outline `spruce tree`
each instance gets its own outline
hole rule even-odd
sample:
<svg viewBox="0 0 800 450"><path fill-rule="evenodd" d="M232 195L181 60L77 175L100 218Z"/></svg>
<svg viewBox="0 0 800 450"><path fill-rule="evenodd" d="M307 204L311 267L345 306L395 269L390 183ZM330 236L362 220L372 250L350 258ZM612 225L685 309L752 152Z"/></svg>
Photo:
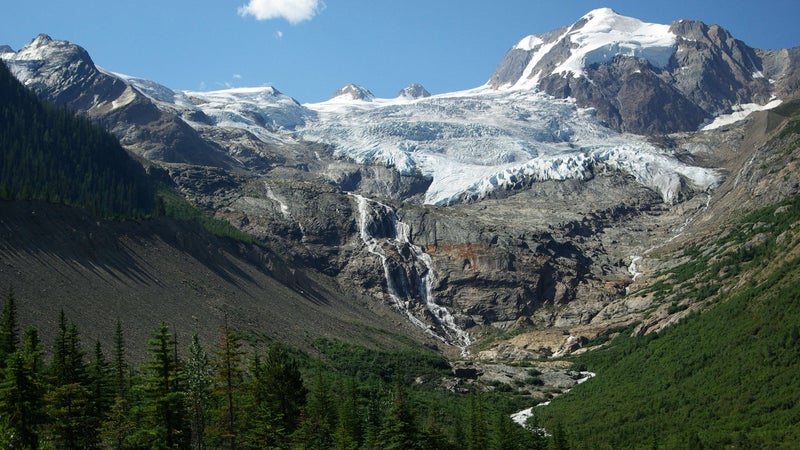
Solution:
<svg viewBox="0 0 800 450"><path fill-rule="evenodd" d="M286 444L287 434L284 428L282 418L271 400L270 385L267 381L267 369L258 352L254 352L249 367L250 377L248 381L248 389L250 396L247 406L246 421L244 425L243 442L243 448L280 448Z"/></svg>
<svg viewBox="0 0 800 450"><path fill-rule="evenodd" d="M128 367L126 359L126 348L121 321L117 318L113 343L113 356L112 371L116 393L118 397L126 398L129 386L128 373Z"/></svg>
<svg viewBox="0 0 800 450"><path fill-rule="evenodd" d="M101 424L100 433L103 448L122 450L126 448L128 439L134 434L135 426L132 417L130 398L130 386L126 356L125 342L121 322L117 318L115 326L115 332L113 340L113 352L111 365L109 369L111 387L114 393L105 421Z"/></svg>
<svg viewBox="0 0 800 450"><path fill-rule="evenodd" d="M288 350L282 343L275 343L270 348L264 362L262 387L267 405L276 416L280 418L281 427L287 435L291 435L298 427L301 411L306 402L307 390L304 385L298 364L289 354Z"/></svg>
<svg viewBox="0 0 800 450"><path fill-rule="evenodd" d="M106 419L109 411L114 402L115 397L114 392L109 365L102 351L100 341L96 341L94 351L93 359L89 364L87 370L87 386L90 393L90 398L91 420L94 422L93 427L97 435L97 440L99 443L99 432L101 425Z"/></svg>
<svg viewBox="0 0 800 450"><path fill-rule="evenodd" d="M0 438L0 444L3 448L16 449L35 449L39 447L40 435L40 429L45 421L43 393L41 345L36 328L26 328L23 345L23 350L15 352L8 356L7 365L0 386L0 428L3 432Z"/></svg>
<svg viewBox="0 0 800 450"><path fill-rule="evenodd" d="M191 449L196 450L202 450L205 446L205 437L206 419L211 398L212 376L213 372L212 365L207 353L200 344L198 336L195 332L188 350L189 354L186 366L186 377L187 401L190 414L191 426Z"/></svg>
<svg viewBox="0 0 800 450"><path fill-rule="evenodd" d="M488 448L488 430L486 420L486 415L482 395L477 389L473 389L470 393L469 402L469 410L467 436L468 436L468 450L482 450Z"/></svg>
<svg viewBox="0 0 800 450"><path fill-rule="evenodd" d="M347 378L336 391L340 393L338 400L338 410L336 427L333 438L334 440L334 449L339 450L357 450L360 446L363 427L360 418L358 400L354 378Z"/></svg>
<svg viewBox="0 0 800 450"><path fill-rule="evenodd" d="M62 309L59 319L59 327L54 348L53 362L50 369L53 387L45 396L47 411L51 424L49 428L52 441L57 448L94 448L97 444L99 422L93 416L92 394L88 386L87 365L84 360L85 352L81 349L79 331L74 323L67 324L66 318Z"/></svg>
<svg viewBox="0 0 800 450"><path fill-rule="evenodd" d="M385 450L412 450L424 448L422 436L412 407L399 381L395 385L394 398L392 404L387 412L382 428L379 435L380 447Z"/></svg>
<svg viewBox="0 0 800 450"><path fill-rule="evenodd" d="M527 433L527 444L526 448L533 450L545 450L548 446L548 439L544 429L540 425L537 414L533 413L527 420L523 426Z"/></svg>
<svg viewBox="0 0 800 450"><path fill-rule="evenodd" d="M302 423L297 433L299 439L306 448L312 448L327 449L332 447L334 442L334 433L336 429L337 417L331 386L331 381L321 368L316 369L314 379L314 383L308 395Z"/></svg>
<svg viewBox="0 0 800 450"><path fill-rule="evenodd" d="M16 351L18 346L18 340L16 302L13 286L9 286L7 295L0 316L0 368L4 366L7 357Z"/></svg>
<svg viewBox="0 0 800 450"><path fill-rule="evenodd" d="M176 343L172 336L166 323L162 322L148 342L148 350L151 356L151 360L145 367L144 380L146 419L142 433L149 442L149 446L154 448L177 449L188 448L190 443L190 433L185 394L185 376L180 366L175 349Z"/></svg>

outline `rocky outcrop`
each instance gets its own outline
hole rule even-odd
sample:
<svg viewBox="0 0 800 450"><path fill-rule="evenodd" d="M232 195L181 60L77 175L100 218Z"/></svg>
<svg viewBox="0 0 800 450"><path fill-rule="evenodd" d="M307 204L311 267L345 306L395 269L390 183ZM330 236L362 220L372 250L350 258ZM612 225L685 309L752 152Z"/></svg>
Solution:
<svg viewBox="0 0 800 450"><path fill-rule="evenodd" d="M413 83L401 90L397 96L408 99L416 99L430 97L431 95L421 84Z"/></svg>
<svg viewBox="0 0 800 450"><path fill-rule="evenodd" d="M674 85L685 97L708 113L728 112L733 105L747 103L765 104L770 100L772 88L763 74L763 64L756 51L740 41L733 38L727 30L716 25L707 25L699 21L680 20L671 25L670 30L678 36L678 49L675 55L675 64L670 66L669 74L674 80Z"/></svg>
<svg viewBox="0 0 800 450"><path fill-rule="evenodd" d="M406 201L422 197L427 190L431 183L430 179L418 174L402 174L394 168L378 165L364 165L341 161L336 161L328 164L321 172L330 183L342 190L348 192L359 192L368 197L389 199L397 201Z"/></svg>

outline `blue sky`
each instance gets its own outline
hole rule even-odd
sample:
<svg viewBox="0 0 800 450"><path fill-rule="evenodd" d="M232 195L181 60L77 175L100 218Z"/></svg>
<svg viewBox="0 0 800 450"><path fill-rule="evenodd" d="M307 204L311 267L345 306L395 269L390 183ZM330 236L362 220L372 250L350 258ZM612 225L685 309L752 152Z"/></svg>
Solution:
<svg viewBox="0 0 800 450"><path fill-rule="evenodd" d="M18 49L42 32L86 47L96 63L110 70L150 79L174 89L213 90L234 87L271 85L302 102L323 101L348 81L363 85L380 97L393 97L406 85L418 81L434 94L471 88L485 83L506 51L526 35L539 34L570 24L592 9L606 7L648 22L667 23L683 18L719 24L731 31L734 36L757 48L786 48L800 45L800 0L739 1L735 0L673 0L662 2L635 0L602 1L536 0L210 0L140 0L136 2L25 0L11 0L2 7L3 20L0 29L0 43Z"/></svg>

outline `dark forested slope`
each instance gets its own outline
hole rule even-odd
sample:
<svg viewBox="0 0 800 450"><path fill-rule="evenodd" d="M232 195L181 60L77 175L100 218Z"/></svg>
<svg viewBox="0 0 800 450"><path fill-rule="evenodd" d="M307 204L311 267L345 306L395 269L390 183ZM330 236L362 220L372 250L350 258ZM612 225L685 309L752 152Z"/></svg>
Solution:
<svg viewBox="0 0 800 450"><path fill-rule="evenodd" d="M142 166L128 155L114 136L101 127L62 108L44 103L17 81L4 64L0 64L0 199L36 199L85 207L102 216L138 216L151 213L154 203L154 192Z"/></svg>

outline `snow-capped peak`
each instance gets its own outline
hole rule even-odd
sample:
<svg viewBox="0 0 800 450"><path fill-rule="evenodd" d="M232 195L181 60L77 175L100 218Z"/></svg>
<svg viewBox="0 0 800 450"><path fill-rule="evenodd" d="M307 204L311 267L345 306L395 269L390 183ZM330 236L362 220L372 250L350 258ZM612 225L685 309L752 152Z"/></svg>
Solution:
<svg viewBox="0 0 800 450"><path fill-rule="evenodd" d="M54 40L48 35L43 33L38 35L38 36L24 47L28 48L36 48L50 44Z"/></svg>
<svg viewBox="0 0 800 450"><path fill-rule="evenodd" d="M607 62L618 55L645 58L655 67L666 67L677 48L677 36L672 33L667 25L647 23L634 18L622 16L608 8L595 9L587 14L571 28L568 37L574 48L569 57L553 70L553 74L571 72L575 75L583 75L583 69L593 64Z"/></svg>
<svg viewBox="0 0 800 450"><path fill-rule="evenodd" d="M617 56L627 56L647 59L652 66L661 68L666 67L677 48L677 36L671 32L669 25L648 23L637 19L620 15L609 8L600 8L589 12L571 26L555 33L527 36L517 43L511 50L528 52L527 64L524 70L513 74L496 72L493 78L494 87L504 86L519 89L529 89L537 87L539 81L553 74L584 76L586 67L610 61ZM517 61L510 61L507 69L520 68Z"/></svg>
<svg viewBox="0 0 800 450"><path fill-rule="evenodd" d="M403 89L399 92L398 97L407 99L412 100L429 97L432 95L420 84L416 83L413 83Z"/></svg>
<svg viewBox="0 0 800 450"><path fill-rule="evenodd" d="M522 39L514 48L525 51L533 51L536 47L540 46L545 43L539 36L533 35L529 35Z"/></svg>

